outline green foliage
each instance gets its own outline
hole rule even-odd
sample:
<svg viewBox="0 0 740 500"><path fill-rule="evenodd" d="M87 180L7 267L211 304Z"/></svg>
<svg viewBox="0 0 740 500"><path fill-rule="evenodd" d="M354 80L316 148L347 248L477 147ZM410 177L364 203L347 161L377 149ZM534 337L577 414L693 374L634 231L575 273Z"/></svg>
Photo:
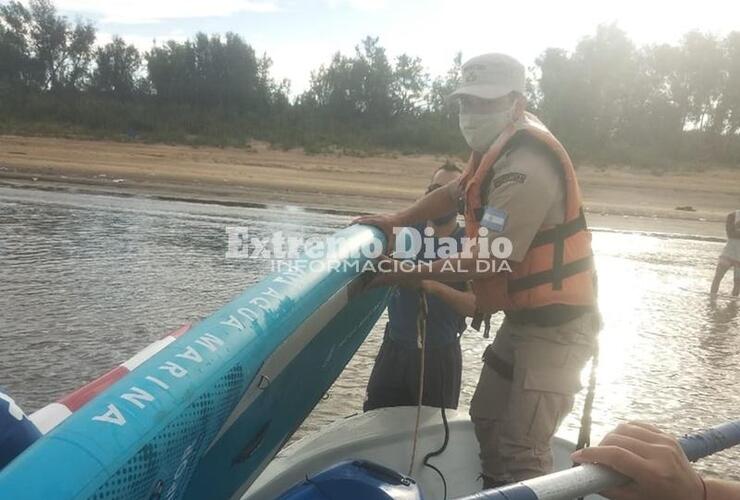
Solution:
<svg viewBox="0 0 740 500"><path fill-rule="evenodd" d="M537 112L577 157L599 163L620 162L635 164L656 164L699 161L740 162L738 128L733 121L740 113L740 104L738 86L740 75L740 36L734 31L723 41L709 35L693 32L686 35L679 46L661 45L636 48L621 29L612 24L598 27L596 35L582 39L572 54L560 49L548 49L536 60L538 79L534 93Z"/></svg>
<svg viewBox="0 0 740 500"><path fill-rule="evenodd" d="M201 109L216 108L219 113L230 113L241 115L256 110L267 112L263 97L258 94L258 66L254 50L237 35L232 33L227 33L223 41L219 35L209 36L199 32L194 40L181 43L170 41L163 47L155 47L147 55L147 63L148 73L154 92L159 100L170 103L187 104Z"/></svg>
<svg viewBox="0 0 740 500"><path fill-rule="evenodd" d="M121 100L131 99L137 93L137 78L142 62L139 52L133 45L127 45L121 37L114 36L112 41L95 51L95 67L91 81L90 90L102 95L106 95Z"/></svg>
<svg viewBox="0 0 740 500"><path fill-rule="evenodd" d="M431 78L419 57L403 53L391 61L377 38L365 37L350 55L336 53L330 62L312 73L309 88L291 100L289 81L276 82L271 75L272 61L266 53L259 57L238 34L210 35L199 33L185 42L169 41L143 53L117 36L105 45L95 48L95 29L88 21L72 23L59 14L50 0L30 0L27 7L16 0L0 5L0 132L70 135L175 143L247 146L249 138L263 139L282 149L301 147L309 154L341 154L359 156L393 150L406 154L427 152L464 157L468 150L457 128L457 107L445 98L459 85L462 54L457 53L447 74ZM722 38L697 32L687 33L679 45L636 46L616 25L604 25L578 43L574 51L546 48L530 70L526 93L531 107L558 136L577 159L600 163L621 162L671 168L677 163L717 162L740 163L740 31Z"/></svg>
<svg viewBox="0 0 740 500"><path fill-rule="evenodd" d="M92 53L92 48L95 38L95 28L89 23L70 24L65 17L57 15L55 6L48 0L31 0L28 8L16 0L0 7L0 53L10 55L1 67L0 79L13 81L17 85L24 85L39 90L58 91L80 89L86 84Z"/></svg>

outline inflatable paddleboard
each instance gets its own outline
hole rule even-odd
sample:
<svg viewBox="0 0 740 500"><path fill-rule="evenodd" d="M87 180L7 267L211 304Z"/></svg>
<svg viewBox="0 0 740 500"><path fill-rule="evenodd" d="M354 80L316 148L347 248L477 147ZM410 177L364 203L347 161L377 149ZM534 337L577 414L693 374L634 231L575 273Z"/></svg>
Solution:
<svg viewBox="0 0 740 500"><path fill-rule="evenodd" d="M239 498L294 432L345 367L385 309L388 289L363 290L364 271L386 239L378 229L365 226L352 226L333 235L344 242L330 254L317 259L303 258L297 267L274 273L198 324L162 339L85 389L43 410L35 419L48 433L0 472L0 497L17 499L218 499Z"/></svg>

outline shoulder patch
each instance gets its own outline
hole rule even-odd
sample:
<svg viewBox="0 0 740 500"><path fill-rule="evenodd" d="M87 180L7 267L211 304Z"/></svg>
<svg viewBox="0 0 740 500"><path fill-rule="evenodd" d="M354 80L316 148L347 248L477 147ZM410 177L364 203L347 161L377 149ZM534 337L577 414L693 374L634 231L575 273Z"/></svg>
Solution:
<svg viewBox="0 0 740 500"><path fill-rule="evenodd" d="M525 182L527 175L519 172L510 172L501 175L493 179L493 185L495 189L503 185L511 183L519 183L521 184Z"/></svg>
<svg viewBox="0 0 740 500"><path fill-rule="evenodd" d="M480 222L481 226L485 227L496 232L501 232L504 230L508 216L507 212L503 210L488 206L485 210Z"/></svg>

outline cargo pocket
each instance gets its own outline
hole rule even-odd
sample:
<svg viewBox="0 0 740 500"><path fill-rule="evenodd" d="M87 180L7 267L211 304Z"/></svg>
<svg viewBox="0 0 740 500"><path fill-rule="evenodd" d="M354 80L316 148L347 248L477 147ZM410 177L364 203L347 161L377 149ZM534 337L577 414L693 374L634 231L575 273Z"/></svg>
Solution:
<svg viewBox="0 0 740 500"><path fill-rule="evenodd" d="M522 373L523 379L520 384L512 388L508 421L513 440L520 440L520 444L545 449L549 447L549 442L564 418L571 411L574 400L574 395L580 388L579 371L554 368L539 369L531 368Z"/></svg>
<svg viewBox="0 0 740 500"><path fill-rule="evenodd" d="M471 401L469 411L471 418L475 421L500 421L504 418L507 408L507 402L510 398L511 382L503 378L489 367L485 363L482 367L480 378Z"/></svg>
<svg viewBox="0 0 740 500"><path fill-rule="evenodd" d="M526 371L524 379L524 389L528 390L559 394L568 394L573 395L582 389L580 378L580 369L559 369L555 368L539 369L533 368Z"/></svg>

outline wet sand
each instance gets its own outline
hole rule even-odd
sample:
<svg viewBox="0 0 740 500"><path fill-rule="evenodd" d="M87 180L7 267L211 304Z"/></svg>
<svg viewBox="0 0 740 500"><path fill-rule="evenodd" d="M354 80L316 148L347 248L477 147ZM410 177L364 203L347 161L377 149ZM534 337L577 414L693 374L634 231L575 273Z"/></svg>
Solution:
<svg viewBox="0 0 740 500"><path fill-rule="evenodd" d="M190 201L253 205L290 205L342 213L361 213L391 211L407 205L423 192L434 169L445 161L443 156L421 155L388 155L364 158L336 154L308 155L299 150L274 150L261 143L254 143L247 149L180 146L52 138L0 136L0 185L15 187L101 193L125 196L149 196ZM654 169L621 167L598 168L580 164L578 171L591 226L623 230L678 233L723 238L725 215L740 206L740 168L716 168L701 165L697 171L662 172ZM680 210L676 207L691 207L692 211Z"/></svg>

